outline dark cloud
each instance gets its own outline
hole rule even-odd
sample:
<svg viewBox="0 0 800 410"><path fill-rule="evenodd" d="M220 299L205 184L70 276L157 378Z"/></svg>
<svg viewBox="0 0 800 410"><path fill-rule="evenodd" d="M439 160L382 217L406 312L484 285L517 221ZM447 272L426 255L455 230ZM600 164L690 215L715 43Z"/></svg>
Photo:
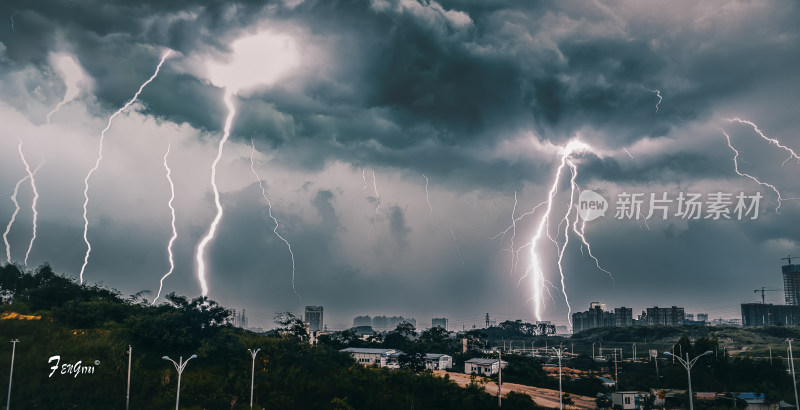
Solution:
<svg viewBox="0 0 800 410"><path fill-rule="evenodd" d="M459 298L477 289L487 289L490 308L507 309L510 293L524 302L528 292L508 266L485 230L503 229L510 220L514 195L519 195L516 217L543 200L557 165L557 147L578 135L597 151L573 155L580 164L579 184L613 196L620 190L721 189L764 192L762 219L748 223L676 222L646 230L608 218L587 228L597 245L593 250L618 275L616 287L570 247L567 283L579 308L599 292L613 304L650 303L643 295L662 278L671 278L667 294L680 295L686 288L716 286L730 296L759 283L751 274L800 241L788 222L797 219L796 200L787 200L780 216L770 212L776 198L771 190L733 172L732 153L719 130L725 128L741 151L741 169L786 189L785 198L798 196L793 163L782 166L784 152L758 138L751 128L723 121L726 116L744 115L792 147L799 147L795 114L800 56L800 9L795 3L723 3L562 2L382 1L143 1L123 0L75 2L13 0L0 3L0 16L14 16L15 26L0 23L0 109L8 128L1 156L5 167L0 182L12 187L19 174L14 150L17 137L54 133L75 146L36 147L53 154L53 171L80 182L73 169L83 167L109 112L125 103L151 74L165 48L177 51L140 97L141 113L127 112L128 126L116 128L110 147L160 166L161 152L151 158L150 134L175 132L184 138L177 148L178 199L182 201L178 265L171 286L191 294L197 291L192 272L193 248L210 218L208 168L226 116L221 89L205 78L203 63L209 59L226 60L233 40L263 29L290 34L305 58L278 82L236 95L237 113L219 176L227 186L223 196L226 214L209 258L219 298L284 310L299 304L291 288L289 251L276 235L243 153L252 140L265 157L255 165L269 168L267 193L277 196L275 212L297 255L297 289L311 301L355 313L371 304L398 310L414 298L417 308L452 312L473 307ZM102 214L102 226L90 232L98 243L88 272L130 289L139 286L139 274L155 279L164 269L162 213L145 208L142 213L153 213L152 227ZM82 255L80 220L73 221L80 197L47 198L48 193L66 191L52 180L43 182L43 201L58 215L43 216L41 246L33 255L71 273ZM65 110L53 128L36 128L65 91L48 58L54 51L73 54L92 80L93 88ZM163 192L151 193L150 183L128 178L118 183L152 201L162 201ZM376 171L381 195L361 186L364 171ZM433 214L424 201L422 174L430 178ZM92 194L113 204L114 192L107 184ZM142 139L142 147L121 145L118 133ZM121 178L118 169L119 157L104 164L103 171ZM465 260L456 254L450 228L458 232ZM134 125L138 115L157 119L154 125ZM520 223L519 236L531 234L531 219ZM15 244L27 240L15 227L11 237ZM2 215L10 214L9 201L2 201ZM508 268L508 281L493 280L504 272ZM559 189L568 189L566 170ZM676 297L662 304L685 303ZM740 261L749 251L759 256ZM444 296L430 289L450 289Z"/></svg>

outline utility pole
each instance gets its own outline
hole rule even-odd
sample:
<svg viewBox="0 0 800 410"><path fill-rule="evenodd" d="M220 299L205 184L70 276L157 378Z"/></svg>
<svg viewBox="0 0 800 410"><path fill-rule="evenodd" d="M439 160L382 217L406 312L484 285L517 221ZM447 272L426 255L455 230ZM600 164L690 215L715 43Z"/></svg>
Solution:
<svg viewBox="0 0 800 410"><path fill-rule="evenodd" d="M693 396L691 382L691 369L698 359L704 356L709 355L715 353L709 350L697 356L693 359L689 360L689 353L687 352L685 356L685 360L680 357L675 356L668 352L664 352L665 355L671 355L677 358L681 365L687 370L688 390L690 410L693 410Z"/></svg>
<svg viewBox="0 0 800 410"><path fill-rule="evenodd" d="M558 358L559 368L559 401L560 405L559 410L563 410L563 402L562 379L562 356L564 352L564 347L558 348L552 347L556 353Z"/></svg>
<svg viewBox="0 0 800 410"><path fill-rule="evenodd" d="M636 343L633 343L632 349L633 351L632 358L632 362L634 362L635 364L636 358Z"/></svg>
<svg viewBox="0 0 800 410"><path fill-rule="evenodd" d="M592 346L592 359L595 360L595 344L593 341Z"/></svg>
<svg viewBox="0 0 800 410"><path fill-rule="evenodd" d="M498 354L498 407L502 407L501 384L502 386L502 351L499 351Z"/></svg>
<svg viewBox="0 0 800 410"><path fill-rule="evenodd" d="M7 410L11 409L10 408L11 391L13 374L13 369L15 354L15 347L17 342L18 344L19 340L17 339L13 339L10 341L12 344L12 350L11 367L9 379L8 395L7 400Z"/></svg>
<svg viewBox="0 0 800 410"><path fill-rule="evenodd" d="M130 344L128 352L129 354L128 361L127 384L126 405L126 410L130 409L129 408L130 394L130 388L131 366L132 348Z"/></svg>
<svg viewBox="0 0 800 410"><path fill-rule="evenodd" d="M260 350L260 348L259 348L255 350L249 349L247 350L251 353L252 359L251 380L251 388L250 407L252 410L253 404L253 397L254 375L254 371L255 359L257 354Z"/></svg>
<svg viewBox="0 0 800 410"><path fill-rule="evenodd" d="M796 380L793 356L791 342L792 344L793 339L787 339L789 346L789 351L790 367L792 374L793 385L796 405L796 408L800 408L800 401L798 401L798 397Z"/></svg>
<svg viewBox="0 0 800 410"><path fill-rule="evenodd" d="M618 349L614 348L614 354L615 374L615 390L619 391L618 390L618 371L617 354L617 350Z"/></svg>

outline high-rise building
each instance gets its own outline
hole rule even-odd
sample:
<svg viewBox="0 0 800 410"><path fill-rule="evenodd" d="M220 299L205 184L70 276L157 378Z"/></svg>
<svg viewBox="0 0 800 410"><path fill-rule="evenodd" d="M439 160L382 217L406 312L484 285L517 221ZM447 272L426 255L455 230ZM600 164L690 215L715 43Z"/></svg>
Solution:
<svg viewBox="0 0 800 410"><path fill-rule="evenodd" d="M432 321L432 327L440 327L444 329L447 329L447 319L445 318L433 318Z"/></svg>
<svg viewBox="0 0 800 410"><path fill-rule="evenodd" d="M791 258L786 258L789 259L789 264L782 266L782 270L784 285L786 305L791 305L796 306L800 305L800 264L791 264Z"/></svg>
<svg viewBox="0 0 800 410"><path fill-rule="evenodd" d="M660 308L656 306L652 308L646 308L646 311L642 319L645 322L642 324L649 326L682 326L685 319L685 312L683 307L679 307L673 306L669 308Z"/></svg>
<svg viewBox="0 0 800 410"><path fill-rule="evenodd" d="M632 308L627 308L623 306L619 308L614 308L614 313L615 325L618 327L625 327L632 326L633 322L632 313Z"/></svg>
<svg viewBox="0 0 800 410"><path fill-rule="evenodd" d="M309 324L309 331L318 331L323 330L323 306L305 306L305 322Z"/></svg>
<svg viewBox="0 0 800 410"><path fill-rule="evenodd" d="M697 316L697 321L704 322L708 322L709 320L709 318L708 313L698 313Z"/></svg>
<svg viewBox="0 0 800 410"><path fill-rule="evenodd" d="M742 315L742 325L746 327L757 326L790 325L796 325L800 324L800 306L764 304L765 303L746 303L741 305Z"/></svg>

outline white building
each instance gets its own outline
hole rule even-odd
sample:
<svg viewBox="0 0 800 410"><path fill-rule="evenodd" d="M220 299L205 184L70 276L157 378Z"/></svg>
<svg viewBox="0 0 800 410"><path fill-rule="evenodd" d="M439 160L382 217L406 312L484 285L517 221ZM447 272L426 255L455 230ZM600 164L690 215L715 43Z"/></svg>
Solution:
<svg viewBox="0 0 800 410"><path fill-rule="evenodd" d="M498 373L501 364L504 369L509 363L505 361L500 362L498 359L474 358L469 360L465 361L465 374L475 374L481 376L489 376Z"/></svg>
<svg viewBox="0 0 800 410"><path fill-rule="evenodd" d="M435 370L439 370L448 369L452 368L452 357L445 354L428 353L424 355L425 369Z"/></svg>
<svg viewBox="0 0 800 410"><path fill-rule="evenodd" d="M360 364L367 366L375 365L381 367L385 367L397 363L397 357L401 352L394 349L366 348L346 348L339 351L348 353Z"/></svg>
<svg viewBox="0 0 800 410"><path fill-rule="evenodd" d="M644 403L644 400L648 393L633 391L623 391L619 392L613 392L611 395L612 403L612 407L624 410L628 410L641 409Z"/></svg>

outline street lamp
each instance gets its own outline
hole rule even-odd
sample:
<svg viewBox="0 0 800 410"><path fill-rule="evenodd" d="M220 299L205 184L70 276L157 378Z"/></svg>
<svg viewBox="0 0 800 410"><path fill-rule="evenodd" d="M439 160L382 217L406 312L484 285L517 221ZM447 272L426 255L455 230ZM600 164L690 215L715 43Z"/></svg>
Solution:
<svg viewBox="0 0 800 410"><path fill-rule="evenodd" d="M11 361L9 381L8 393L7 404L7 410L11 409L10 408L11 388L12 385L13 369L15 353L15 347L17 342L18 344L19 340L18 339L14 339L10 341L12 344L12 356Z"/></svg>
<svg viewBox="0 0 800 410"><path fill-rule="evenodd" d="M664 352L665 355L671 356L679 361L687 371L688 382L688 386L690 410L693 410L693 400L691 382L691 369L700 357L715 353L710 350L701 354L690 360L688 351L684 359L669 352Z"/></svg>
<svg viewBox="0 0 800 410"><path fill-rule="evenodd" d="M253 406L253 397L254 375L254 371L255 359L257 354L260 350L260 348L259 348L255 350L255 351L251 349L248 349L253 359L251 372L251 390L250 405L251 410Z"/></svg>
<svg viewBox="0 0 800 410"><path fill-rule="evenodd" d="M563 347L557 349L556 347L551 348L556 352L558 358L559 372L559 397L560 409L563 410L563 403L562 380L562 356L565 350Z"/></svg>
<svg viewBox="0 0 800 410"><path fill-rule="evenodd" d="M180 389L181 381L181 376L184 369L190 360L197 357L194 353L193 355L188 358L185 362L182 360L182 356L179 357L179 362L176 362L167 356L163 356L162 359L171 361L175 367L178 374L177 388L176 401L176 410L178 410L179 406Z"/></svg>

